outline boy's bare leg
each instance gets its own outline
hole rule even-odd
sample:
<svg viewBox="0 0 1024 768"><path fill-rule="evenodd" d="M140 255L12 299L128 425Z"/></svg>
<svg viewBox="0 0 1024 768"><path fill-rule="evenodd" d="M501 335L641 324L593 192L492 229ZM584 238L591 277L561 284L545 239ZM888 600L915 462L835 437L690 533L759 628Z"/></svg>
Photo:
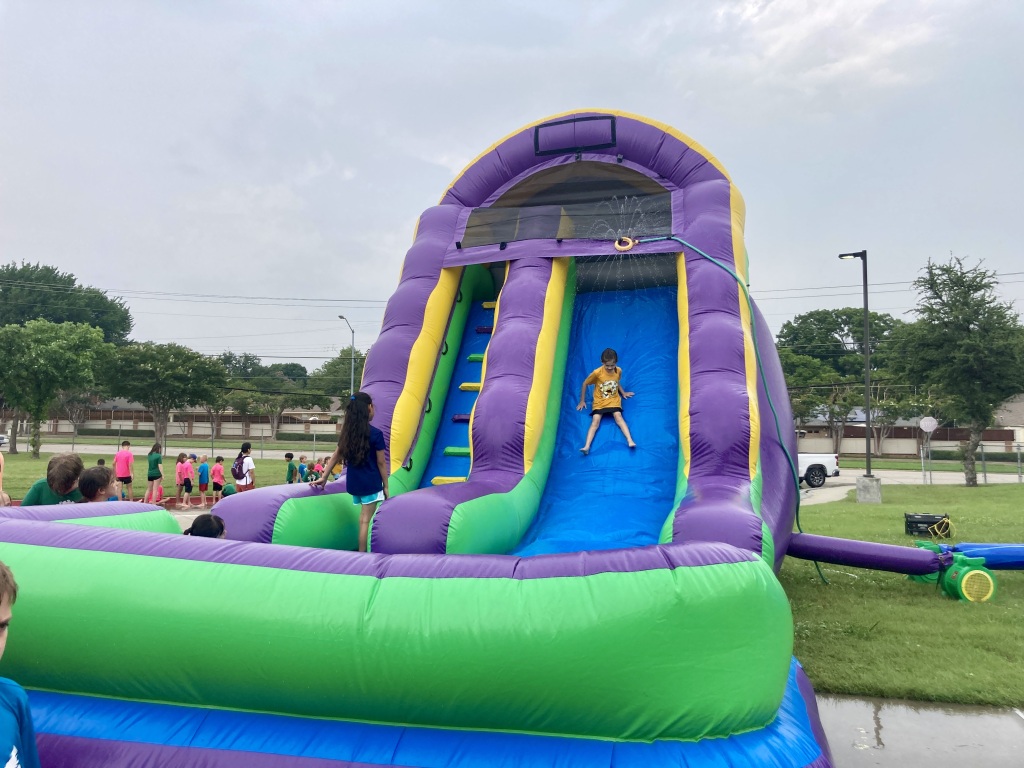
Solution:
<svg viewBox="0 0 1024 768"><path fill-rule="evenodd" d="M627 440L628 447L635 448L637 444L633 441L628 427L621 413L617 412L613 414L613 418Z"/></svg>
<svg viewBox="0 0 1024 768"><path fill-rule="evenodd" d="M592 421L587 434L584 447L580 449L583 454L588 454L601 422L602 415L596 414L592 416Z"/></svg>

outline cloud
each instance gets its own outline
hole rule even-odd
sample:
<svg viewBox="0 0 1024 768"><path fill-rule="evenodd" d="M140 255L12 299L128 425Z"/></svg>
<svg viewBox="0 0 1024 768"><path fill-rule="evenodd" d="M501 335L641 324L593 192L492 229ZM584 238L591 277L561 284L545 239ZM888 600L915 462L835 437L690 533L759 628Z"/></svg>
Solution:
<svg viewBox="0 0 1024 768"><path fill-rule="evenodd" d="M434 205L451 179L492 142L527 123L568 109L608 107L646 114L694 136L724 162L746 195L752 266L761 290L799 275L805 286L850 279L816 263L821 254L861 247L901 254L886 267L910 277L923 255L953 248L1013 260L1015 182L1024 174L1014 143L1022 117L1013 94L1023 75L1017 53L1021 11L1012 5L916 0L725 0L450 2L341 3L332 1L232 3L109 3L102 15L70 2L56 15L45 4L0 2L0 211L0 252L73 270L89 283L129 288L142 284L256 295L387 298L393 290L420 211ZM290 308L292 316L338 324L330 308L316 313ZM352 314L362 337L380 313ZM158 322L140 315L140 338Z"/></svg>

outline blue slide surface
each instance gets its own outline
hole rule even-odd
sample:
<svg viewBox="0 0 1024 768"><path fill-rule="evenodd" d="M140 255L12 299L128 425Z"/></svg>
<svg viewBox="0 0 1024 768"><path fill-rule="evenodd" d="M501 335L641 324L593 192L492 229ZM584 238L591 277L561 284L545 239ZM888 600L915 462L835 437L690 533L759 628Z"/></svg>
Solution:
<svg viewBox="0 0 1024 768"><path fill-rule="evenodd" d="M674 286L633 291L583 293L576 295L558 430L552 466L536 519L513 554L522 556L655 545L674 498L679 452L678 423L678 346L677 291ZM631 450L610 415L603 420L588 457L580 453L591 420L592 388L588 388L587 410L576 411L582 381L601 364L600 355L607 346L616 350L625 390L636 394L623 402L623 414L638 448Z"/></svg>

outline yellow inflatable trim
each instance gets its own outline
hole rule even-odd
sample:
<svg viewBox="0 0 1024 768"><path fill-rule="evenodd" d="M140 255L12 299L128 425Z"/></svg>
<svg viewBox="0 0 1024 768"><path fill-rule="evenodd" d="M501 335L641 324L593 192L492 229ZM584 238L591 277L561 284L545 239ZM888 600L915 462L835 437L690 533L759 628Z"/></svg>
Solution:
<svg viewBox="0 0 1024 768"><path fill-rule="evenodd" d="M466 482L467 477L441 476L437 476L431 479L431 484L435 486L439 485L452 484Z"/></svg>
<svg viewBox="0 0 1024 768"><path fill-rule="evenodd" d="M541 329L537 341L533 371L534 375L527 403L524 431L524 473L530 471L543 435L548 401L554 372L555 360L569 266L569 258L552 259L552 271L546 291Z"/></svg>
<svg viewBox="0 0 1024 768"><path fill-rule="evenodd" d="M390 444L390 473L398 471L412 447L413 441L418 431L428 396L437 359L444 342L449 319L462 277L463 267L442 268L438 281L427 300L421 330L411 349L407 371L402 391L396 403L392 419Z"/></svg>

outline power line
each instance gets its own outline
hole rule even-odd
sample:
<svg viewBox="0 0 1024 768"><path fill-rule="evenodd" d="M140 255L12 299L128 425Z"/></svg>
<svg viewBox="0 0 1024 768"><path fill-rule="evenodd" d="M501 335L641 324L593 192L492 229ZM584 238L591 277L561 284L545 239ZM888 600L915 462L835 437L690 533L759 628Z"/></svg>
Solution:
<svg viewBox="0 0 1024 768"><path fill-rule="evenodd" d="M25 289L54 292L66 293L84 290L91 290L103 293L126 294L141 297L155 297L164 296L178 298L185 297L195 299L240 299L248 301L259 301L263 300L307 302L324 301L349 304L358 303L365 303L382 305L388 303L385 299L329 299L302 297L264 296L251 296L227 294L204 294L146 290L140 289L102 289L79 285L65 286L50 284L40 284L29 281L20 281L8 279L0 279L0 285L9 285Z"/></svg>

